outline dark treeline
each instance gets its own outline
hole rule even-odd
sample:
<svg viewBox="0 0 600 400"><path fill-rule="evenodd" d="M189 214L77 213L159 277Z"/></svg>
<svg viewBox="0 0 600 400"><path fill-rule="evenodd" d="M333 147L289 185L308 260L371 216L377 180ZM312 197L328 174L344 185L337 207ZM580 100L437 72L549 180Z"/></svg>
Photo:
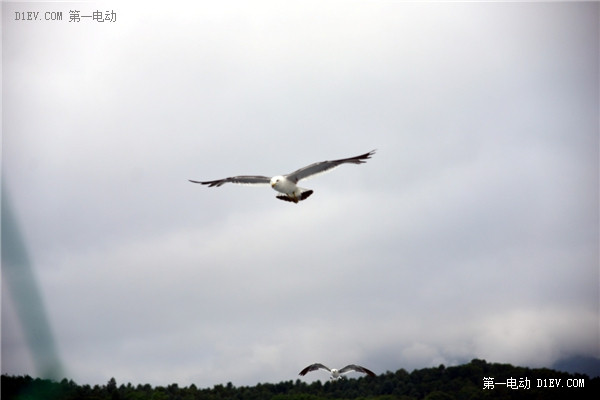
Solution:
<svg viewBox="0 0 600 400"><path fill-rule="evenodd" d="M410 373L403 369L393 372L387 372L376 377L364 377L322 383L318 381L309 384L299 380L276 383L264 383L253 386L236 387L230 383L202 389L192 385L180 388L176 383L166 386L153 387L148 384L134 386L130 383L118 385L115 379L111 378L106 385L78 385L72 381L65 379L60 382L21 376L2 376L1 387L2 399L37 400L69 399L88 400L134 400L138 399L165 400L219 400L223 399L266 400L372 399L387 400L395 399L406 400L418 399L437 400L460 399L558 399L572 398L583 399L596 399L600 388L600 377L591 378L586 375L561 372L549 369L532 369L474 359L468 364L451 367L443 366L415 370ZM493 378L493 388L491 380L483 378Z"/></svg>

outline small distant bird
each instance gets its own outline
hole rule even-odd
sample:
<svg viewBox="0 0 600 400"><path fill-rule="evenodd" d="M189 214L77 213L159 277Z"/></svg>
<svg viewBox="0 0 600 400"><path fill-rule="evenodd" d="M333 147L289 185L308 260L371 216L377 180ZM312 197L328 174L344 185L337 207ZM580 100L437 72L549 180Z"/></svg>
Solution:
<svg viewBox="0 0 600 400"><path fill-rule="evenodd" d="M344 367L340 369L331 369L324 365L319 363L315 363L304 368L298 375L305 376L308 372L317 370L322 369L329 371L331 374L330 380L334 380L338 379L342 377L341 375L349 372L354 371L366 374L373 377L377 375L368 369L358 365L352 364Z"/></svg>
<svg viewBox="0 0 600 400"><path fill-rule="evenodd" d="M345 163L354 164L359 164L364 163L376 152L374 150L364 154L354 157L329 161L318 162L299 169L287 175L278 175L270 178L265 176L245 175L232 177L210 181L203 181L189 180L190 182L202 184L211 187L218 187L226 183L233 183L247 185L263 185L270 184L273 189L283 194L275 196L279 199L286 201L297 203L308 198L314 191L296 186L299 181L321 173L325 172Z"/></svg>

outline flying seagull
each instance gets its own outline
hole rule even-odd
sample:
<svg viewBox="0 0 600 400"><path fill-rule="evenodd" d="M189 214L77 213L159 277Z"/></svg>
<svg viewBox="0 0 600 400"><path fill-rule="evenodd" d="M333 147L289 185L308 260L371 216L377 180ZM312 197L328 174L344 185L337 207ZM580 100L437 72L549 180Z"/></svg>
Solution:
<svg viewBox="0 0 600 400"><path fill-rule="evenodd" d="M340 369L331 369L324 365L319 363L315 363L304 368L298 375L305 376L308 372L317 370L322 369L329 371L331 375L330 379L334 380L338 379L342 377L341 375L349 372L354 371L366 374L373 377L377 375L368 369L358 365L352 364L344 367Z"/></svg>
<svg viewBox="0 0 600 400"><path fill-rule="evenodd" d="M374 154L375 150L366 153L355 157L328 161L317 162L297 170L287 175L278 175L270 178L265 176L245 175L237 176L211 181L203 181L189 180L190 182L202 184L211 187L218 187L226 183L232 183L248 185L261 185L270 184L273 189L283 194L275 196L279 199L286 201L297 203L309 197L314 191L296 186L299 181L327 171L346 163L353 164L362 164Z"/></svg>

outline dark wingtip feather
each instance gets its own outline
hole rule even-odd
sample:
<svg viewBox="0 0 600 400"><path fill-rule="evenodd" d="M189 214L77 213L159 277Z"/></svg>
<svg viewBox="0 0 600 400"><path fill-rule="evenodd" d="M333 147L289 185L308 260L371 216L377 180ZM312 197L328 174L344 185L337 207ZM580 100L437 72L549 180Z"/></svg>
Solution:
<svg viewBox="0 0 600 400"><path fill-rule="evenodd" d="M223 182L219 180L215 181L203 181L189 180L190 182L204 185L208 185L209 187L220 186L224 183Z"/></svg>
<svg viewBox="0 0 600 400"><path fill-rule="evenodd" d="M373 150L361 156L359 156L359 158L369 159L376 153L376 149ZM363 162L365 162L364 160Z"/></svg>
<svg viewBox="0 0 600 400"><path fill-rule="evenodd" d="M374 377L376 376L376 374L370 370L366 368L363 367L364 372L369 376Z"/></svg>
<svg viewBox="0 0 600 400"><path fill-rule="evenodd" d="M366 163L366 160L370 159L375 153L376 151L376 149L375 149L371 151L353 158L353 159L357 164Z"/></svg>

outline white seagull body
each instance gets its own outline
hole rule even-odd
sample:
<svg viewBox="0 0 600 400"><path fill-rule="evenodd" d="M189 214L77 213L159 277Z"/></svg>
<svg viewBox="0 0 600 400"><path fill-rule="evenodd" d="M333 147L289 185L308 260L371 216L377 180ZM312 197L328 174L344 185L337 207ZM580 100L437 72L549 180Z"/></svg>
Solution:
<svg viewBox="0 0 600 400"><path fill-rule="evenodd" d="M367 374L369 376L377 376L373 372L368 369L358 365L352 364L344 367L340 369L331 369L324 365L319 363L315 363L304 368L298 375L305 376L308 372L317 370L322 369L329 371L331 375L330 379L336 380L342 377L342 375L351 371L354 371Z"/></svg>
<svg viewBox="0 0 600 400"><path fill-rule="evenodd" d="M314 191L296 186L299 181L321 173L325 172L345 163L358 164L364 163L375 153L375 149L373 151L354 157L329 161L317 162L297 170L287 175L279 175L271 177L252 175L245 175L237 176L211 181L203 181L189 180L190 182L202 184L211 187L218 187L226 183L232 183L250 185L263 185L270 184L273 189L283 194L275 196L279 199L296 203L309 197Z"/></svg>

